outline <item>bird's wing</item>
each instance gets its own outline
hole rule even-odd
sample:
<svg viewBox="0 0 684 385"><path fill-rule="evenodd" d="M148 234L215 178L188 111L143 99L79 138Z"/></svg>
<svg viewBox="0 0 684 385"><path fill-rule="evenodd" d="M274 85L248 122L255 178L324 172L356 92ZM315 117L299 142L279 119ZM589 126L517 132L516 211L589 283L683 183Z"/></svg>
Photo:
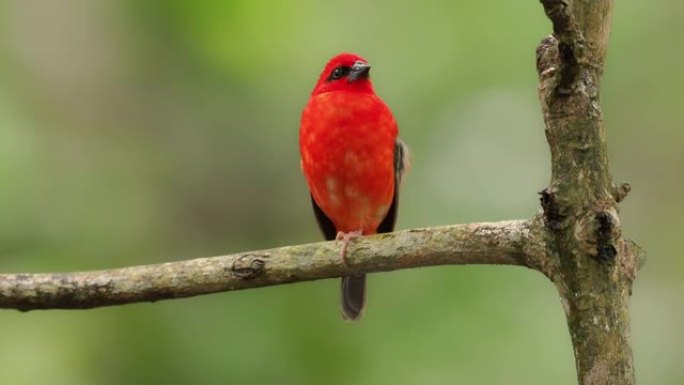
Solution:
<svg viewBox="0 0 684 385"><path fill-rule="evenodd" d="M378 227L377 233L385 233L393 231L396 223L399 194L399 188L403 177L409 167L409 155L408 148L402 140L397 139L395 143L394 154L394 196L390 207L385 217Z"/></svg>
<svg viewBox="0 0 684 385"><path fill-rule="evenodd" d="M323 211L317 204L312 195L311 200L316 219L318 224L326 239L327 240L332 240L336 239L337 231L332 221L327 216Z"/></svg>

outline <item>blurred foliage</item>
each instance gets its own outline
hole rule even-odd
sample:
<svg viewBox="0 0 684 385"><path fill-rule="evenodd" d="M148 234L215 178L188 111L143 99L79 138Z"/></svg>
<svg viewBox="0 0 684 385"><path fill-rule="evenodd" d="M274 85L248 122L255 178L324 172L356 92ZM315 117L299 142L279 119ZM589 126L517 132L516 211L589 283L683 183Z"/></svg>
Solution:
<svg viewBox="0 0 684 385"><path fill-rule="evenodd" d="M376 89L394 110L404 139L411 145L414 166L404 185L399 228L527 217L539 209L535 194L549 182L549 160L536 93L534 49L551 28L538 2L407 2L223 1L10 0L0 4L0 269L4 272L93 269L160 262L320 240L298 164L297 134L299 114L326 59L341 51L356 51L371 60ZM149 304L84 311L0 312L0 384L187 384L435 384L458 383L505 384L575 384L574 361L562 311L552 285L539 274L522 269L483 266L433 268L372 275L367 316L361 324L344 324L339 317L337 281L323 281ZM616 2L612 37L602 94L612 166L616 181L628 180L635 189L622 205L623 230L647 249L650 259L634 287L632 332L638 381L647 384L682 384L684 373L680 360L684 338L679 331L684 322L681 231L683 179L681 96L684 53L677 49L684 4L659 2Z"/></svg>

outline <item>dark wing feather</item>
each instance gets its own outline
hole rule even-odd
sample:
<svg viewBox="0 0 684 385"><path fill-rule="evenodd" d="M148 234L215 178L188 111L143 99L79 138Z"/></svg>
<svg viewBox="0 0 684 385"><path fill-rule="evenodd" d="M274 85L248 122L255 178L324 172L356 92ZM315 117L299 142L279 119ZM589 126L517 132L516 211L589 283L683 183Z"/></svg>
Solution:
<svg viewBox="0 0 684 385"><path fill-rule="evenodd" d="M326 239L327 240L332 240L336 239L337 231L333 223L326 215L323 211L317 204L311 195L311 200L316 219L318 224Z"/></svg>
<svg viewBox="0 0 684 385"><path fill-rule="evenodd" d="M378 227L377 233L387 233L393 231L396 223L399 194L399 189L402 178L408 167L408 149L401 139L397 139L395 143L394 154L394 196L390 207L385 217Z"/></svg>

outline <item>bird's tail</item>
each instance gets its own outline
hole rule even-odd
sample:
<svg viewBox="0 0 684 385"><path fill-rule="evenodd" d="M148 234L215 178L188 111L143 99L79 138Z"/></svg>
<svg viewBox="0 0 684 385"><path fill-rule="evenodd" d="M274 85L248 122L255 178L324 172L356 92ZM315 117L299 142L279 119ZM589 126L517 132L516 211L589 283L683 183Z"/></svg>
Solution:
<svg viewBox="0 0 684 385"><path fill-rule="evenodd" d="M348 276L342 277L341 286L341 293L342 299L341 303L342 307L342 314L344 319L350 321L355 321L361 318L365 309L366 301L366 275L362 275L358 276Z"/></svg>

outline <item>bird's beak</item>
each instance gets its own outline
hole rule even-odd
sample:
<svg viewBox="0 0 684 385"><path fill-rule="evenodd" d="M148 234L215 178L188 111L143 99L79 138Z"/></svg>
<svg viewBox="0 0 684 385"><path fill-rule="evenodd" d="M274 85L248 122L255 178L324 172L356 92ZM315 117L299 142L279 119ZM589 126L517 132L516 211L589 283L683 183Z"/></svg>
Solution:
<svg viewBox="0 0 684 385"><path fill-rule="evenodd" d="M369 73L371 66L364 62L360 61L356 61L353 65L347 77L348 82L350 83L360 79L366 79L369 77Z"/></svg>

